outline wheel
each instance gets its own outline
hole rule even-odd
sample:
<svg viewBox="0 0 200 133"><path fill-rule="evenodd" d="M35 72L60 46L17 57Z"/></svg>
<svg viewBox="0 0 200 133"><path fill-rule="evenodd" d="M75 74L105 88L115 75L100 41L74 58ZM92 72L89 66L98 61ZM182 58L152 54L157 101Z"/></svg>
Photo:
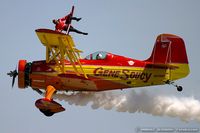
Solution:
<svg viewBox="0 0 200 133"><path fill-rule="evenodd" d="M50 110L45 110L39 109L44 115L49 117L55 114L53 113L55 112L48 111Z"/></svg>
<svg viewBox="0 0 200 133"><path fill-rule="evenodd" d="M177 90L180 92L183 90L182 86L177 86Z"/></svg>

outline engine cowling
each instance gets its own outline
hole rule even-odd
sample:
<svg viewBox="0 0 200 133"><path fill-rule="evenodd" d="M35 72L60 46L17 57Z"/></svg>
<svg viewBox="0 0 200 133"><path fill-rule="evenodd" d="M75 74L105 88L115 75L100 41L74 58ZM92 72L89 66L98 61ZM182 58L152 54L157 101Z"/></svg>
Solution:
<svg viewBox="0 0 200 133"><path fill-rule="evenodd" d="M19 60L18 65L18 87L22 89L23 89L29 86L30 84L29 73L30 75L31 69L31 63L27 63L27 61L25 60Z"/></svg>

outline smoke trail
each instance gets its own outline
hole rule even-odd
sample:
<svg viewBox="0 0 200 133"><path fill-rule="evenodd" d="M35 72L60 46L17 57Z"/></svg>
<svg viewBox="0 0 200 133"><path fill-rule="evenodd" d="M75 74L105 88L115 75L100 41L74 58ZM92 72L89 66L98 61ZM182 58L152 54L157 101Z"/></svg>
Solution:
<svg viewBox="0 0 200 133"><path fill-rule="evenodd" d="M114 109L119 112L131 112L129 113L141 112L151 114L157 116L161 116L178 117L182 120L185 121L196 120L200 123L200 101L197 100L192 97L179 97L171 96L153 95L146 91L144 91L138 92L134 91L129 92L131 93L121 94L109 92L80 92L73 94L69 95L65 94L58 94L54 95L54 98L60 100L64 100L70 104L70 105L85 106L89 104L91 104L92 109L105 108L103 109L109 110Z"/></svg>

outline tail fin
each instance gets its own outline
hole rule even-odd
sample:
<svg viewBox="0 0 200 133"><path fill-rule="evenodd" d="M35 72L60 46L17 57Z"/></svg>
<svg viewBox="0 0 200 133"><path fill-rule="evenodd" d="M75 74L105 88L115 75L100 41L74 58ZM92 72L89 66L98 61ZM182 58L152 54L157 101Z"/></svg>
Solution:
<svg viewBox="0 0 200 133"><path fill-rule="evenodd" d="M150 57L147 61L149 61L156 64L160 64L177 63L184 63L188 64L188 59L187 57L185 45L183 39L175 35L167 34L162 34L158 36L155 43L153 51Z"/></svg>
<svg viewBox="0 0 200 133"><path fill-rule="evenodd" d="M156 65L156 64L169 65L176 66L177 68L177 69L170 71L170 76L169 76L171 80L176 79L182 78L188 75L189 73L189 68L187 55L185 45L183 39L178 36L170 34L162 34L157 37L151 56L150 56L146 61Z"/></svg>

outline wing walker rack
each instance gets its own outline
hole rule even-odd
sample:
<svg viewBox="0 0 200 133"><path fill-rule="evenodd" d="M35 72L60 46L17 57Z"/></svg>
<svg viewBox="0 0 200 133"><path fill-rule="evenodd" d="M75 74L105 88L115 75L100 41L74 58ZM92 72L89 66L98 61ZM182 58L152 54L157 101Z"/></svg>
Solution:
<svg viewBox="0 0 200 133"><path fill-rule="evenodd" d="M42 44L46 47L46 63L50 63L51 61L55 61L62 73L66 73L65 66L65 61L67 58L70 62L73 68L75 73L79 76L83 75L86 79L87 77L87 76L84 71L81 62L79 61L80 57L80 54L82 51L75 48L75 45L72 38L69 34L66 34L52 30L46 29L37 29L36 32L37 35Z"/></svg>

